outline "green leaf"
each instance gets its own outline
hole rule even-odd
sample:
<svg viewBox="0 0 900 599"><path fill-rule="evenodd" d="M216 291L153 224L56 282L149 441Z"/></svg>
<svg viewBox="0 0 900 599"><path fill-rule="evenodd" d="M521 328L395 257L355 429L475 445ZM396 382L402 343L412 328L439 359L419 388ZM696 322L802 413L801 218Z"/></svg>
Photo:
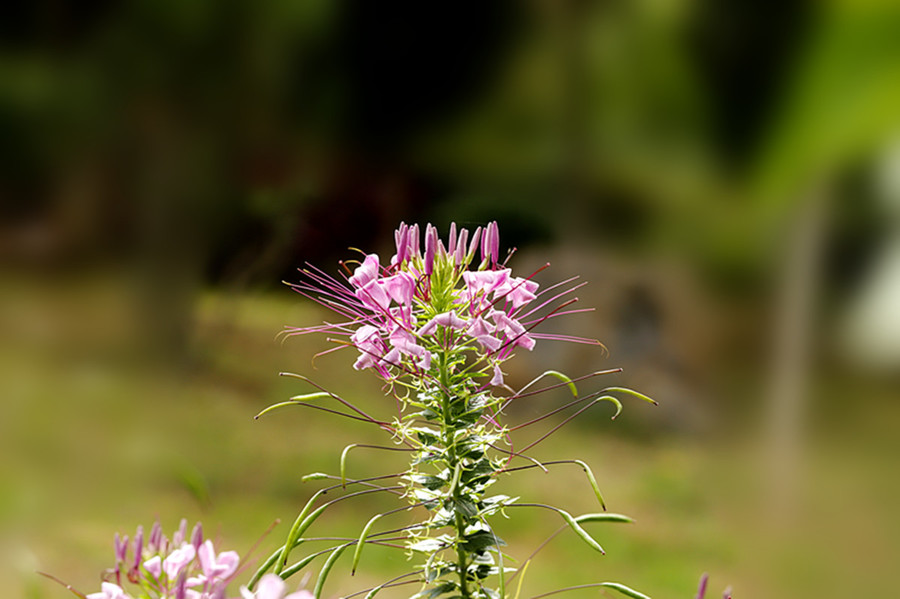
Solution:
<svg viewBox="0 0 900 599"><path fill-rule="evenodd" d="M458 590L458 584L449 581L431 589L424 590L412 596L410 599L434 599L440 595L452 592Z"/></svg>
<svg viewBox="0 0 900 599"><path fill-rule="evenodd" d="M492 476L495 471L494 465L486 458L482 458L464 470L461 476L460 480L465 486L469 486L486 483Z"/></svg>
<svg viewBox="0 0 900 599"><path fill-rule="evenodd" d="M461 498L459 499L455 499L451 501L449 507L451 512L460 514L461 515L468 519L474 518L478 513L478 509L475 503Z"/></svg>
<svg viewBox="0 0 900 599"><path fill-rule="evenodd" d="M442 488L447 482L445 479L434 475L425 475L416 474L405 477L412 482L432 491Z"/></svg>
<svg viewBox="0 0 900 599"><path fill-rule="evenodd" d="M604 582L599 585L613 589L625 595L634 599L650 599L650 597L622 584L613 582Z"/></svg>
<svg viewBox="0 0 900 599"><path fill-rule="evenodd" d="M418 440L426 445L432 445L440 442L439 432L429 427L414 427L409 430L416 433Z"/></svg>
<svg viewBox="0 0 900 599"><path fill-rule="evenodd" d="M499 547L507 543L488 530L480 530L465 536L462 545L463 549L468 553L475 553L483 551L491 547Z"/></svg>
<svg viewBox="0 0 900 599"><path fill-rule="evenodd" d="M430 538L426 538L408 545L408 549L412 551L431 554L443 548L447 545L438 539Z"/></svg>

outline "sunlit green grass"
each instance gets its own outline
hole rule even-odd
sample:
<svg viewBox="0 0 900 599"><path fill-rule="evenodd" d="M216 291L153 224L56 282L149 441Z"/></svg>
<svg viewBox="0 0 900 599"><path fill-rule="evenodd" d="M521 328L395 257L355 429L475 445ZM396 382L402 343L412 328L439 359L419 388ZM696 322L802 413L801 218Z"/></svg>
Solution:
<svg viewBox="0 0 900 599"><path fill-rule="evenodd" d="M309 389L299 380L276 376L279 371L303 372L378 416L391 417L393 401L382 396L375 378L349 369L353 356L342 351L311 363L312 354L327 347L323 339L275 339L283 325L316 323L323 315L288 292L235 296L209 292L200 299L188 365L173 368L143 356L128 314L128 295L103 277L53 286L25 278L3 295L2 323L9 336L0 348L3 399L0 423L0 524L3 530L0 587L8 597L52 598L70 595L34 571L48 571L86 592L97 590L100 572L111 564L113 532L132 534L138 524L149 526L157 515L170 532L182 517L203 521L208 536L244 554L278 518L281 522L255 552L259 560L274 549L318 483L303 483L300 477L315 470L337 474L340 450L354 442L389 443L383 433L370 426L311 410L290 407L254 421L252 416L268 405ZM900 407L889 395L860 397L841 408L841 388L822 384L816 390L825 395L807 432L802 474L788 510L771 512L752 423L725 420L715 436L622 435L623 425L598 414L565 429L532 452L541 460L580 458L592 465L611 511L634 516L635 524L589 525L608 555L600 556L567 530L543 549L525 575L522 599L558 587L610 579L631 585L656 598L692 597L701 572L712 573L711 591L733 584L736 597L836 597L890 596L886 574L897 561L900 532L896 422L900 421ZM546 473L535 470L506 477L494 489L527 501L555 504L575 514L600 509L580 468L560 465ZM512 557L522 561L563 523L553 512L515 507L498 527ZM410 569L401 551L366 550L360 573L331 580L325 594L332 597L371 586ZM324 517L309 534L356 536L372 513L398 506L393 495L346 502ZM348 475L358 477L401 470L402 456L358 449L351 454ZM620 420L636 419L651 406L638 402L627 404ZM604 596L599 590L584 590L566 597ZM400 526L412 516L401 514L393 518ZM640 389L640 381L619 380Z"/></svg>

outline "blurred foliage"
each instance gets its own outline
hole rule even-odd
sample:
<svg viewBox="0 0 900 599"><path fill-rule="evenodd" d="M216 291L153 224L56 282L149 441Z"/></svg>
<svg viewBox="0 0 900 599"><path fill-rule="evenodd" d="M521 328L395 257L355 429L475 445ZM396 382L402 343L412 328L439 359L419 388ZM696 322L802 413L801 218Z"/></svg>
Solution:
<svg viewBox="0 0 900 599"><path fill-rule="evenodd" d="M146 522L151 510L211 510L248 543L274 516L292 513L302 490L293 475L330 464L316 449L349 432L296 420L275 424L277 435L239 434L245 415L294 391L268 380L288 354L271 341L281 325L309 322L308 307L262 295L244 302L246 291L276 285L305 260L329 269L353 247L386 252L398 221L477 224L496 219L524 269L552 260L555 270L592 280L585 303L599 308L583 325L609 344L616 365L626 365L633 385L662 399L658 427L683 433L648 446L593 435L603 415L584 420L571 445L624 461L608 475L641 524L612 541L623 579L649 579L649 590L680 596L705 565L749 596L878 596L896 560L896 374L878 384L836 367L827 338L897 224L880 208L872 171L900 133L900 4L890 0L682 0L386 1L106 0L14 0L0 5L0 325L0 368L5 382L0 427L4 477L0 477L0 521L14 546L34 544L76 581L83 551L96 556L120 521ZM764 530L753 471L756 434L775 280L804 198L824 187L830 202L815 327L814 407L807 421L805 486L794 525ZM577 370L595 367L593 357L556 348L543 355ZM319 374L359 394L378 393L324 365ZM551 569L568 575L580 565L562 550ZM12 561L28 571L33 557L24 550Z"/></svg>
<svg viewBox="0 0 900 599"><path fill-rule="evenodd" d="M193 2L43 2L6 4L0 59L0 210L9 223L45 224L44 238L11 241L0 256L15 260L36 255L58 261L138 255L162 269L184 270L183 277L267 285L289 274L299 258L331 262L350 245L376 247L399 220L512 220L513 245L578 238L616 247L684 252L726 281L760 272L760 239L769 240L800 191L822 176L834 177L878 152L897 130L898 8L894 2L788 2L774 12L766 4L737 0L724 2L676 0L455 3L425 7L413 2Z"/></svg>

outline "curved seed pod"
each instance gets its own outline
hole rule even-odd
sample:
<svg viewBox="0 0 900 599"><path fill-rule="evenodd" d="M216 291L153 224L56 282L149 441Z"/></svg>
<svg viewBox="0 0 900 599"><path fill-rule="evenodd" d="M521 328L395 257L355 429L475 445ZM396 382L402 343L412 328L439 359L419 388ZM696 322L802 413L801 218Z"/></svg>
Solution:
<svg viewBox="0 0 900 599"><path fill-rule="evenodd" d="M320 599L324 584L334 564L343 552L351 544L345 544L336 548L329 556L322 568L313 591L313 595L314 599Z"/></svg>
<svg viewBox="0 0 900 599"><path fill-rule="evenodd" d="M316 552L305 557L291 566L284 569L279 575L284 579L286 579L300 571L316 558L323 554L325 552Z"/></svg>
<svg viewBox="0 0 900 599"><path fill-rule="evenodd" d="M281 553L280 559L278 559L274 572L278 575L286 565L288 557L290 552L297 543L300 536L315 520L325 509L327 505L321 506L311 513L310 512L314 503L324 491L320 490L311 497L298 516L293 524Z"/></svg>
<svg viewBox="0 0 900 599"><path fill-rule="evenodd" d="M279 408L298 404L313 399L330 397L330 394L323 392L317 392L308 394L295 396L285 401L270 405L254 416L254 419L258 419L264 415Z"/></svg>
<svg viewBox="0 0 900 599"><path fill-rule="evenodd" d="M580 524L587 522L608 522L631 523L635 521L626 515L613 513L592 513L580 515L574 519Z"/></svg>
<svg viewBox="0 0 900 599"><path fill-rule="evenodd" d="M654 405L658 405L658 402L651 398L641 393L636 391L629 388L621 387L609 387L603 391L610 392L617 392L624 393L631 396Z"/></svg>
<svg viewBox="0 0 900 599"><path fill-rule="evenodd" d="M360 559L363 548L365 544L365 540L371 528L377 520L381 518L382 514L377 514L369 520L363 529L357 543L354 553L351 569L351 575L354 575Z"/></svg>
<svg viewBox="0 0 900 599"><path fill-rule="evenodd" d="M553 370L547 370L542 374L540 378L544 376L553 376L565 383L572 393L573 397L578 397L578 393L577 388L571 378L563 373Z"/></svg>
<svg viewBox="0 0 900 599"><path fill-rule="evenodd" d="M346 459L349 452L353 448L359 446L356 444L350 444L344 448L341 454L340 461L340 471L341 487L346 489Z"/></svg>
<svg viewBox="0 0 900 599"><path fill-rule="evenodd" d="M605 550L581 527L573 516L567 512L554 507L576 534L580 537L591 547L605 556Z"/></svg>
<svg viewBox="0 0 900 599"><path fill-rule="evenodd" d="M611 418L611 420L615 420L622 411L623 407L620 401L614 397L609 395L605 395L597 398L591 403L596 403L600 401L609 401L616 406L616 410L615 414Z"/></svg>
<svg viewBox="0 0 900 599"><path fill-rule="evenodd" d="M613 582L604 582L599 585L613 589L625 595L634 599L650 599L650 597L622 584Z"/></svg>
<svg viewBox="0 0 900 599"><path fill-rule="evenodd" d="M584 462L580 460L574 460L575 463L581 466L588 478L590 484L603 510L606 510L605 502L596 480L590 467Z"/></svg>

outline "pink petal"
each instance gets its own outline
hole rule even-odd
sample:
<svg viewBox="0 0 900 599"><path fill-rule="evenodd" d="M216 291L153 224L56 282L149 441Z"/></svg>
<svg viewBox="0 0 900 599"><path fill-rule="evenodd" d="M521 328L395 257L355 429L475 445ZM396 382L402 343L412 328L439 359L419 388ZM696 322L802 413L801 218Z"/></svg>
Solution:
<svg viewBox="0 0 900 599"><path fill-rule="evenodd" d="M491 379L490 384L493 386L502 386L504 383L504 377L499 365L495 365L494 368L493 378Z"/></svg>
<svg viewBox="0 0 900 599"><path fill-rule="evenodd" d="M349 278L349 282L355 287L360 288L378 277L380 270L379 258L377 254L368 254L365 258L362 264L354 270L354 275Z"/></svg>
<svg viewBox="0 0 900 599"><path fill-rule="evenodd" d="M365 284L362 288L358 289L356 293L357 298L368 308L374 311L378 312L386 310L390 303L390 298L386 290L381 284L380 280L374 279Z"/></svg>
<svg viewBox="0 0 900 599"><path fill-rule="evenodd" d="M510 269L501 269L493 271L468 271L463 273L463 278L466 284L469 295L473 297L480 292L486 294L490 293L507 282L509 278Z"/></svg>
<svg viewBox="0 0 900 599"><path fill-rule="evenodd" d="M256 599L281 599L285 584L283 580L278 576L274 574L266 574L260 581L256 595Z"/></svg>
<svg viewBox="0 0 900 599"><path fill-rule="evenodd" d="M416 280L408 273L402 272L386 278L381 281L388 295L399 304L408 305L412 301L416 286Z"/></svg>
<svg viewBox="0 0 900 599"><path fill-rule="evenodd" d="M479 337L493 334L496 328L480 317L476 317L469 321L468 334L474 337Z"/></svg>
<svg viewBox="0 0 900 599"><path fill-rule="evenodd" d="M512 303L513 309L517 309L535 299L537 290L539 286L536 282L529 280L516 277L509 277L509 279L496 287L495 297L504 297Z"/></svg>
<svg viewBox="0 0 900 599"><path fill-rule="evenodd" d="M492 352L498 350L504 344L501 340L489 335L475 336L476 341L484 348Z"/></svg>
<svg viewBox="0 0 900 599"><path fill-rule="evenodd" d="M160 579L159 578L162 572L162 558L158 555L157 555L143 563L143 567L156 579Z"/></svg>
<svg viewBox="0 0 900 599"><path fill-rule="evenodd" d="M163 569L170 580L174 580L184 567L188 565L195 557L197 552L191 544L184 544L180 548L175 550L167 556L163 562Z"/></svg>

